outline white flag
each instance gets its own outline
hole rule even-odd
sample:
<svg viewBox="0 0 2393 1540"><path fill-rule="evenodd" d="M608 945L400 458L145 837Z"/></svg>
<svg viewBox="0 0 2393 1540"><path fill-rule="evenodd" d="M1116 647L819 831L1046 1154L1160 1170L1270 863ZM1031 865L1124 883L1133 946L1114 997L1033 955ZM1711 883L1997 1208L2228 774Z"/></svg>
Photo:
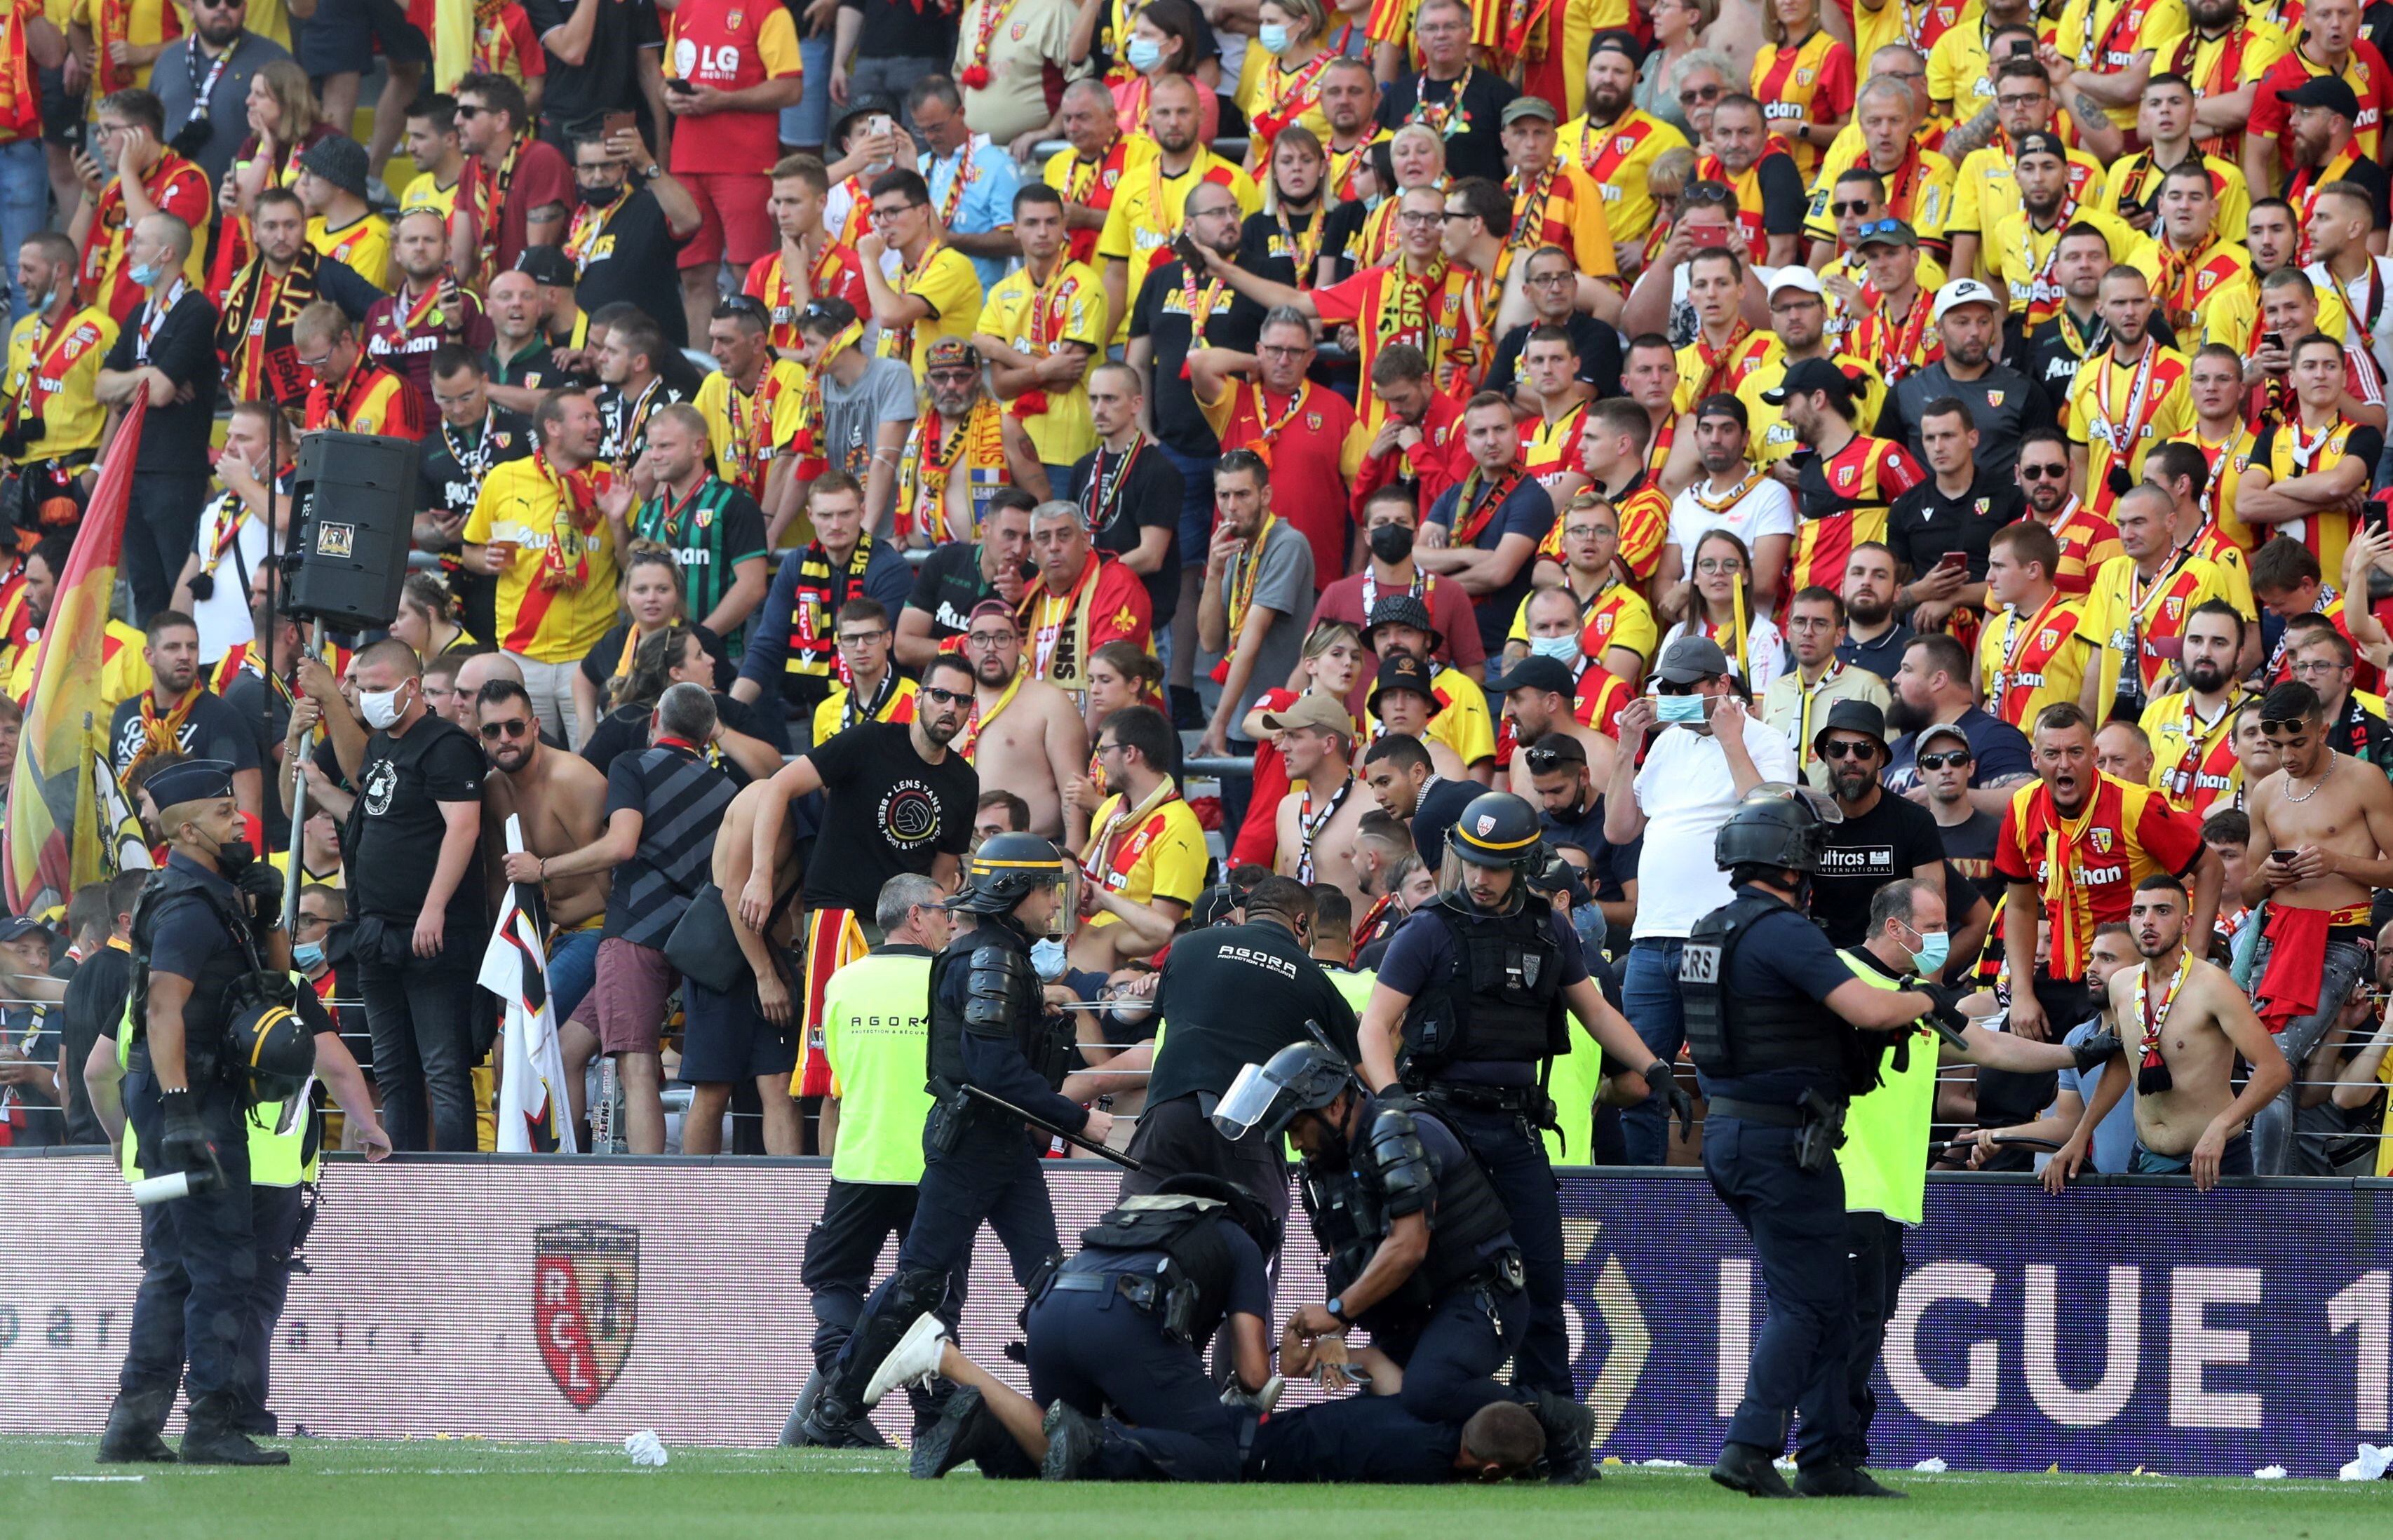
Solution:
<svg viewBox="0 0 2393 1540"><path fill-rule="evenodd" d="M551 1011L541 906L537 891L510 883L477 981L504 1002L502 1070L496 1140L500 1153L530 1153L537 1148L536 1134L552 1134L557 1153L577 1153L558 1036ZM508 816L505 840L510 854L523 851L518 817Z"/></svg>

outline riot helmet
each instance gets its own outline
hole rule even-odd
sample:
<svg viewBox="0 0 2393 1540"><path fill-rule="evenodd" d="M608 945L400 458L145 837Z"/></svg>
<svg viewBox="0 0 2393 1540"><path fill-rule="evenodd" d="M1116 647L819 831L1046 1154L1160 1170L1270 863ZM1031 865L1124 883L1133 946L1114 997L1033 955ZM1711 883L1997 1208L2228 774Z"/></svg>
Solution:
<svg viewBox="0 0 2393 1540"><path fill-rule="evenodd" d="M1716 868L1726 872L1741 866L1758 866L1813 875L1818 869L1829 826L1843 822L1842 813L1833 800L1809 788L1784 782L1763 782L1746 793L1715 835Z"/></svg>
<svg viewBox="0 0 2393 1540"><path fill-rule="evenodd" d="M1024 898L1043 888L1060 887L1057 906L1046 927L1047 934L1060 938L1068 933L1077 917L1079 900L1079 865L1048 840L1029 833L1009 832L989 837L970 858L962 890L947 903L948 909L981 915L1012 915Z"/></svg>
<svg viewBox="0 0 2393 1540"><path fill-rule="evenodd" d="M261 1102L283 1101L296 1094L315 1068L315 1033L300 1013L298 995L288 974L255 972L242 975L228 986L225 1002L229 1039L243 1073L247 1076L253 1099Z"/></svg>
<svg viewBox="0 0 2393 1540"><path fill-rule="evenodd" d="M1319 1042L1304 1041L1283 1047L1265 1064L1246 1064L1219 1102L1210 1120L1223 1135L1236 1142L1256 1132L1268 1141L1281 1138L1298 1115L1327 1107L1343 1090L1363 1091L1347 1060Z"/></svg>
<svg viewBox="0 0 2393 1540"><path fill-rule="evenodd" d="M1464 891L1470 868L1511 870L1517 878L1505 903L1506 913L1518 908L1524 899L1526 876L1541 866L1548 852L1540 815L1525 799L1505 791L1487 791L1469 802L1448 832L1439 871L1438 891L1448 897Z"/></svg>

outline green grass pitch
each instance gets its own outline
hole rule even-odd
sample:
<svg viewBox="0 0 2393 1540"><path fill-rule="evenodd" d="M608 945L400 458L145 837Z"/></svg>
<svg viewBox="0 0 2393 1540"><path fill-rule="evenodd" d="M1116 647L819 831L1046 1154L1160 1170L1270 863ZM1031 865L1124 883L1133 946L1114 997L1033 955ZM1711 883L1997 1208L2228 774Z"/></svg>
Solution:
<svg viewBox="0 0 2393 1540"><path fill-rule="evenodd" d="M1717 1489L1696 1470L1607 1468L1605 1481L1585 1488L1146 1487L984 1482L964 1471L935 1486L906 1480L901 1455L679 1449L664 1469L636 1469L613 1444L296 1440L291 1468L261 1471L95 1466L91 1440L0 1439L0 1533L17 1540L169 1540L182 1536L303 1540L504 1536L508 1540L588 1540L598 1536L831 1537L835 1540L1042 1540L1067 1535L1100 1540L1457 1539L1499 1531L1505 1540L1587 1540L1632 1533L1680 1540L1765 1534L1791 1539L1981 1540L2070 1534L2111 1540L2193 1540L2230 1534L2303 1540L2381 1540L2393 1531L2393 1483L2184 1480L2164 1477L1885 1473L1913 1496L1905 1503L1816 1502L1759 1504Z"/></svg>

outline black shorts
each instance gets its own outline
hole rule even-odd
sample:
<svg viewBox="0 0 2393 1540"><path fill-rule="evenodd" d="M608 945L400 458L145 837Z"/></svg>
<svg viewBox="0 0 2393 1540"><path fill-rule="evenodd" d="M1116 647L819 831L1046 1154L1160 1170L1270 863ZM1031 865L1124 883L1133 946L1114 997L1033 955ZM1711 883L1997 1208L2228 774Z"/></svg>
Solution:
<svg viewBox="0 0 2393 1540"><path fill-rule="evenodd" d="M395 63L429 63L432 47L423 32L407 20L405 7L395 0L322 0L314 17L305 20L294 18L297 58L313 79L347 72L365 73L372 69L377 41L383 56Z"/></svg>
<svg viewBox="0 0 2393 1540"><path fill-rule="evenodd" d="M798 1039L793 1030L788 1037L760 1014L752 985L744 983L732 994L719 994L684 974L682 982L685 1024L679 1078L689 1083L733 1083L759 1077L791 1073L797 1064Z"/></svg>
<svg viewBox="0 0 2393 1540"><path fill-rule="evenodd" d="M82 148L86 98L84 92L69 93L65 88L62 69L40 68L36 71L40 100L40 114L45 142Z"/></svg>

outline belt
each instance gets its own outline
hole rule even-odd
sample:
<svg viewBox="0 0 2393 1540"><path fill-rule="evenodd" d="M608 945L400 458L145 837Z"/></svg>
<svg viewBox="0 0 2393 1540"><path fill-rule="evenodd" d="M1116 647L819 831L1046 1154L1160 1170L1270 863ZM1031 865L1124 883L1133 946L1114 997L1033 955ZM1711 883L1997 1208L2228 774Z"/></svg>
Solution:
<svg viewBox="0 0 2393 1540"><path fill-rule="evenodd" d="M1806 1122L1803 1113L1797 1107L1781 1103L1756 1103L1715 1095L1706 1102L1707 1116L1733 1118L1777 1128L1798 1129Z"/></svg>
<svg viewBox="0 0 2393 1540"><path fill-rule="evenodd" d="M1430 1103L1448 1103L1467 1110L1514 1113L1535 1110L1540 1095L1536 1087L1495 1087L1464 1082L1436 1081L1423 1087L1418 1094Z"/></svg>
<svg viewBox="0 0 2393 1540"><path fill-rule="evenodd" d="M1086 1272L1062 1272L1055 1276L1048 1287L1053 1292L1119 1293L1132 1304L1143 1309L1154 1309L1160 1301L1160 1291L1155 1279L1143 1274Z"/></svg>

